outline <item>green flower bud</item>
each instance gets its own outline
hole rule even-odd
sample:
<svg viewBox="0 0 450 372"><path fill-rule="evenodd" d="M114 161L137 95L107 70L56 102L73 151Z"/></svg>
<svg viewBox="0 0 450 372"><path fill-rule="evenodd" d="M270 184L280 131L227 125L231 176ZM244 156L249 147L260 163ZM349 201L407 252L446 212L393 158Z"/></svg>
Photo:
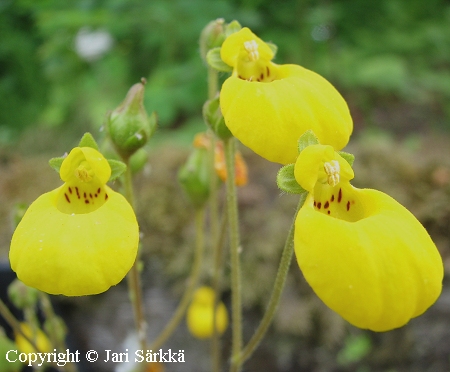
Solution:
<svg viewBox="0 0 450 372"><path fill-rule="evenodd" d="M107 125L110 137L121 157L126 160L135 152L146 144L149 139L156 129L157 118L154 112L149 118L143 104L145 79L141 82L133 85L128 92L125 99L110 115L107 121Z"/></svg>
<svg viewBox="0 0 450 372"><path fill-rule="evenodd" d="M8 286L8 295L11 301L17 308L22 309L33 306L38 302L39 291L36 289L28 286L23 283L20 280L16 279Z"/></svg>
<svg viewBox="0 0 450 372"><path fill-rule="evenodd" d="M178 174L178 178L180 183L190 200L196 208L202 208L208 199L210 192L210 180L211 174L210 160L208 150L203 148L195 148L185 163L181 168Z"/></svg>
<svg viewBox="0 0 450 372"><path fill-rule="evenodd" d="M219 105L219 98L218 96L210 100L206 101L203 107L203 114L204 120L211 129L216 135L219 139L225 140L231 138L232 134L226 125Z"/></svg>
<svg viewBox="0 0 450 372"><path fill-rule="evenodd" d="M219 18L215 20L208 23L202 31L200 37L200 53L203 60L206 61L206 55L208 51L216 47L220 47L225 39L224 26L224 18Z"/></svg>

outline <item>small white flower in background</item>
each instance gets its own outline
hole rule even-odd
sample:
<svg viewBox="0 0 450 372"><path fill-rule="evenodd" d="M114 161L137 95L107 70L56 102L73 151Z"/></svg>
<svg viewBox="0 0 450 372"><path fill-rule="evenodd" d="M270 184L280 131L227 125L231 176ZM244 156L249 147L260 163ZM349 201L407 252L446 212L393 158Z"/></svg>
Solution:
<svg viewBox="0 0 450 372"><path fill-rule="evenodd" d="M110 50L114 42L114 41L110 33L104 30L99 30L93 31L86 27L82 27L78 32L75 38L75 49L78 55L85 60L89 62L92 62L99 59L103 55Z"/></svg>

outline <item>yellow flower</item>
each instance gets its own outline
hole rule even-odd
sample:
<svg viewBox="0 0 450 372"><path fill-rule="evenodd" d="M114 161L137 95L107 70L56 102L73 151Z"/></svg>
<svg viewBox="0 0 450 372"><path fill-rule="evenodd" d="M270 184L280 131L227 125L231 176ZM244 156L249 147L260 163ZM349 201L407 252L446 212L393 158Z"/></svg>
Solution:
<svg viewBox="0 0 450 372"><path fill-rule="evenodd" d="M51 294L61 294L69 296L96 294L106 291L109 287L120 282L130 269L136 259L139 235L139 229L133 209L122 195L109 188L106 184L111 174L111 169L106 159L97 150L87 147L77 147L72 150L61 165L60 176L65 183L60 187L39 197L28 209L13 235L9 255L11 266L21 281L30 286Z"/></svg>
<svg viewBox="0 0 450 372"><path fill-rule="evenodd" d="M34 333L33 330L28 323L20 322L20 328L23 333L33 341L34 341L37 347L39 352L49 352L53 349L50 341L47 337L40 329L36 329ZM15 342L19 351L26 354L31 353L35 353L36 351L35 349L21 333L15 333Z"/></svg>
<svg viewBox="0 0 450 372"><path fill-rule="evenodd" d="M329 146L313 145L307 147L301 152L295 165L294 172L297 181L309 194L296 219L295 232L295 249L297 260L306 280L325 304L355 326L376 331L386 331L403 326L411 319L424 313L438 298L442 290L443 266L439 253L424 227L410 212L388 195L375 190L354 188L348 181L353 178L353 172L349 164Z"/></svg>
<svg viewBox="0 0 450 372"><path fill-rule="evenodd" d="M268 45L256 36L247 28L243 28L238 32L230 35L224 42L221 49L221 58L227 64L233 67L233 73L223 84L220 94L220 105L226 124L235 137L258 154L271 161L283 164L294 163L298 155L297 142L300 136L308 130L312 130L323 144L331 145L336 149L341 149L348 143L353 127L352 119L345 101L335 88L325 79L319 75L298 65L277 65L271 61L274 55Z"/></svg>
<svg viewBox="0 0 450 372"><path fill-rule="evenodd" d="M187 311L187 325L189 330L192 335L200 339L210 338L213 334L213 318L214 314L213 312L215 295L212 288L203 286L199 288L194 294L193 299ZM225 306L222 302L218 302L216 309L216 328L219 335L223 334L228 325L228 314Z"/></svg>

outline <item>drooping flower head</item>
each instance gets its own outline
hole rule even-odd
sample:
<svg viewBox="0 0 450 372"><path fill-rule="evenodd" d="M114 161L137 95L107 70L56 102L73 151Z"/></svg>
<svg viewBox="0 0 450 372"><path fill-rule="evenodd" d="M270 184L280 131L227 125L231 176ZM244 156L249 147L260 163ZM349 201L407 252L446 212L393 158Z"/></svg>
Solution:
<svg viewBox="0 0 450 372"><path fill-rule="evenodd" d="M192 335L200 339L203 339L212 337L214 330L214 308L215 294L213 289L209 287L205 286L198 288L194 294L193 299L187 310L186 322L189 330ZM216 326L217 332L220 336L225 331L228 325L228 314L225 306L222 302L218 302L216 309Z"/></svg>
<svg viewBox="0 0 450 372"><path fill-rule="evenodd" d="M356 327L378 331L386 331L403 326L411 319L422 314L434 303L441 293L443 274L443 264L437 249L423 226L409 211L389 196L376 190L355 188L348 182L355 176L348 162L329 146L311 145L302 150L295 164L294 172L297 182L309 193L303 206L297 215L295 229L295 251L298 263L306 280L324 303Z"/></svg>
<svg viewBox="0 0 450 372"><path fill-rule="evenodd" d="M272 62L274 53L270 47L247 28L241 30L228 36L221 47L221 59L233 69L232 75L224 82L220 94L220 105L226 124L235 137L258 154L271 161L283 164L294 163L297 156L297 139L308 130L312 130L323 144L331 145L336 149L341 149L348 143L353 127L347 104L337 90L325 79L319 75L300 66L291 64L279 65Z"/></svg>
<svg viewBox="0 0 450 372"><path fill-rule="evenodd" d="M88 147L75 147L64 160L60 169L60 177L65 182L61 187L42 195L32 203L17 227L12 238L9 256L12 269L16 272L19 279L30 286L51 294L63 294L69 296L76 296L101 293L121 281L130 269L136 259L139 235L139 229L133 209L123 196L105 185L111 174L111 169L107 160L95 149Z"/></svg>

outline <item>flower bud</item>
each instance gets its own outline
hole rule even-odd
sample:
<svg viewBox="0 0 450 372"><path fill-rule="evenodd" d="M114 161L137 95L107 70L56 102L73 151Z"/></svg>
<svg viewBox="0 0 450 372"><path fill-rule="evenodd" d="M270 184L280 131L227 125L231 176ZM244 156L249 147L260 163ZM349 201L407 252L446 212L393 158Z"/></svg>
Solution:
<svg viewBox="0 0 450 372"><path fill-rule="evenodd" d="M224 19L220 18L215 20L208 23L202 31L200 37L200 51L202 59L206 62L206 55L208 51L216 47L220 47L225 38L224 27Z"/></svg>
<svg viewBox="0 0 450 372"><path fill-rule="evenodd" d="M140 148L144 146L155 131L157 122L156 114L152 112L152 115L148 116L143 104L145 78L143 81L132 86L128 92L125 99L110 115L107 121L108 130L111 139L122 158L127 159Z"/></svg>
<svg viewBox="0 0 450 372"><path fill-rule="evenodd" d="M208 150L204 148L194 148L193 151L187 160L180 170L178 176L179 181L190 200L196 208L200 208L205 204L209 197L210 191L210 171Z"/></svg>
<svg viewBox="0 0 450 372"><path fill-rule="evenodd" d="M34 288L28 286L16 278L8 287L8 295L11 301L17 308L22 309L33 306L37 303L38 299L38 295L39 291Z"/></svg>
<svg viewBox="0 0 450 372"><path fill-rule="evenodd" d="M222 140L225 140L232 137L232 134L226 125L219 105L219 98L218 96L213 99L206 101L203 107L203 114L204 120L211 129L216 135L216 136Z"/></svg>

